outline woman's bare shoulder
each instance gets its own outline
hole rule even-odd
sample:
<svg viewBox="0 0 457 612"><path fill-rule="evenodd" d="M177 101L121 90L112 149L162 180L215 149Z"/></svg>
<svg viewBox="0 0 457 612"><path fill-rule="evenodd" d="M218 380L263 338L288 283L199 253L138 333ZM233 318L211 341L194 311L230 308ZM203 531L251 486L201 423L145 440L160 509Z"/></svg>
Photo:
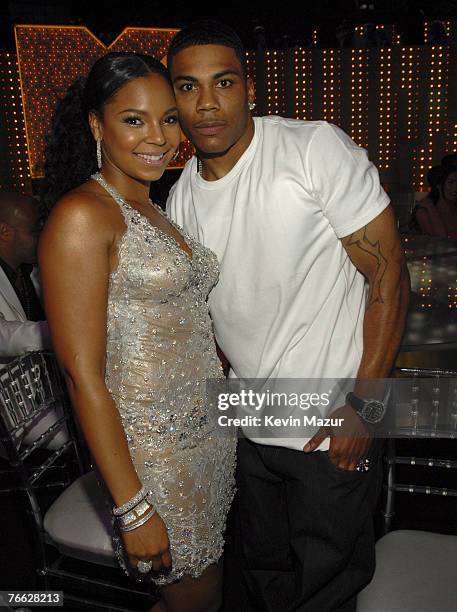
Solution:
<svg viewBox="0 0 457 612"><path fill-rule="evenodd" d="M101 231L105 229L109 231L115 229L122 217L120 216L118 207L109 195L93 181L90 180L67 193L56 203L51 212L48 221L47 226L55 227L56 225L60 227L64 226L71 225L74 231L84 230Z"/></svg>

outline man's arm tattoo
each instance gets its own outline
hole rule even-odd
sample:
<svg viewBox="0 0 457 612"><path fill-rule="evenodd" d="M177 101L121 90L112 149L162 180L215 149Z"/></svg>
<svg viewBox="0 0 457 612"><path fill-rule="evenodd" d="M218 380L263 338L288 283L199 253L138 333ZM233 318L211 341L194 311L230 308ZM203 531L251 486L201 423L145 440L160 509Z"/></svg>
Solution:
<svg viewBox="0 0 457 612"><path fill-rule="evenodd" d="M382 251L381 246L379 241L371 242L367 235L367 228L364 227L343 240L343 244L349 253L354 250L354 255L357 255L356 250L360 250L372 257L375 264L375 271L374 275L370 280L370 285L367 308L376 303L384 303L382 292L382 282L388 267L388 261Z"/></svg>

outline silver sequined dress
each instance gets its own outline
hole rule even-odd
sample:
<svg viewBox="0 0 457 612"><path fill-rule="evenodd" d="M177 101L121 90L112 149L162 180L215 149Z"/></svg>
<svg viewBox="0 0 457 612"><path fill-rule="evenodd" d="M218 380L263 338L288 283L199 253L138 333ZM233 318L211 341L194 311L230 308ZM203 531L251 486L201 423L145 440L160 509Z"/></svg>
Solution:
<svg viewBox="0 0 457 612"><path fill-rule="evenodd" d="M98 173L92 177L110 193L121 209L127 228L119 244L117 270L111 274L108 294L106 384L118 408L125 430L131 456L140 479L154 494L155 507L166 524L170 540L173 565L171 573L152 576L153 581L163 586L185 575L196 577L209 565L219 559L223 551L225 522L234 491L235 437L223 437L216 431L216 412L208 407L204 382L210 378L221 378L221 368L216 352L206 299L218 276L217 260L214 253L185 234L185 239L192 251L192 257L188 256L174 239L155 226L130 206ZM120 538L118 533L113 539L120 564L139 580L151 580L151 574L141 574L125 563Z"/></svg>

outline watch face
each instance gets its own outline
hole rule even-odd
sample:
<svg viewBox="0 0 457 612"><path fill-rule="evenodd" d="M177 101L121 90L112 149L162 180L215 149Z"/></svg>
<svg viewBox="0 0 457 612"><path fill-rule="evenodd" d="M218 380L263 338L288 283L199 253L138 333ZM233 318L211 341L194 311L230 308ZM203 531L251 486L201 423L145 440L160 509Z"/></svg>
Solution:
<svg viewBox="0 0 457 612"><path fill-rule="evenodd" d="M367 400L367 401L363 409L363 418L369 423L377 423L383 419L385 412L385 406L383 402L376 400Z"/></svg>

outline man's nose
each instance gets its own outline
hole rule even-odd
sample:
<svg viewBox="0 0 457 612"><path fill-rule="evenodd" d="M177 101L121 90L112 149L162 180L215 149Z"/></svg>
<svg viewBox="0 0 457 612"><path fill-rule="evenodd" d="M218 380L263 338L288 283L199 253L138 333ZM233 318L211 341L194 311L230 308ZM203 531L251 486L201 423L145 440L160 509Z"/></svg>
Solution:
<svg viewBox="0 0 457 612"><path fill-rule="evenodd" d="M218 110L219 106L218 100L213 88L209 87L210 88L201 88L199 94L197 105L199 110Z"/></svg>

